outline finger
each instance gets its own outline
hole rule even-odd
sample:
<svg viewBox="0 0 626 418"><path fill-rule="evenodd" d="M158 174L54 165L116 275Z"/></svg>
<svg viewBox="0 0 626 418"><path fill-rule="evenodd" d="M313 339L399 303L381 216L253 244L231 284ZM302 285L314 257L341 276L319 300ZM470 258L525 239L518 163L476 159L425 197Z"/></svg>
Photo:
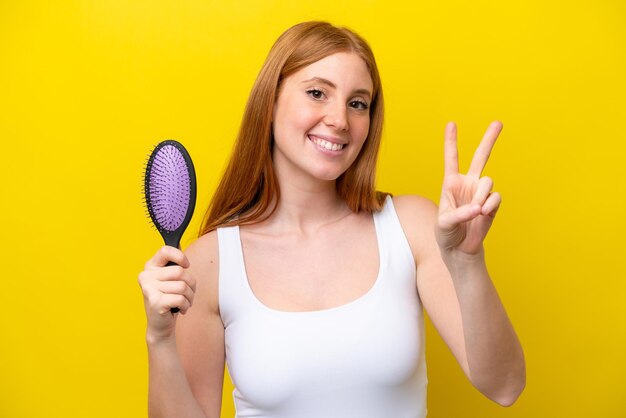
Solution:
<svg viewBox="0 0 626 418"><path fill-rule="evenodd" d="M481 214L485 216L489 216L494 217L501 204L502 199L500 194L497 192L492 192L486 200L484 204L482 205Z"/></svg>
<svg viewBox="0 0 626 418"><path fill-rule="evenodd" d="M166 266L168 262L172 262L180 266L185 267L189 267L189 262L187 258L183 252L179 249L174 247L168 246L162 246L155 254L146 264L145 269L151 269Z"/></svg>
<svg viewBox="0 0 626 418"><path fill-rule="evenodd" d="M447 211L441 214L438 221L440 229L444 231L451 230L461 223L469 221L475 218L480 214L481 206L476 204L471 203L471 204L464 205L452 210Z"/></svg>
<svg viewBox="0 0 626 418"><path fill-rule="evenodd" d="M149 273L154 280L159 281L180 281L184 282L191 288L195 291L196 287L196 283L195 280L188 270L180 266L176 265L172 265L170 266L162 267L155 270L149 271Z"/></svg>
<svg viewBox="0 0 626 418"><path fill-rule="evenodd" d="M457 138L457 130L455 122L449 122L446 126L445 132L444 147L444 173L447 177L447 175L457 174L459 171L458 159Z"/></svg>
<svg viewBox="0 0 626 418"><path fill-rule="evenodd" d="M491 123L487 130L474 154L468 173L471 176L480 177L495 144L497 138L503 127L502 122L496 121Z"/></svg>
<svg viewBox="0 0 626 418"><path fill-rule="evenodd" d="M171 294L163 294L160 299L159 304L158 313L162 315L170 312L172 308L176 308L180 309L180 312L184 314L188 310L190 306L189 302L183 295Z"/></svg>
<svg viewBox="0 0 626 418"><path fill-rule="evenodd" d="M160 282L157 287L157 290L164 294L175 294L184 296L188 301L190 306L194 305L193 304L194 296L194 292L185 282L181 281L170 281L166 282Z"/></svg>
<svg viewBox="0 0 626 418"><path fill-rule="evenodd" d="M183 282L159 282L143 289L144 296L146 307L151 311L161 314L168 312L171 308L178 308L182 311L186 311L192 305L194 298L194 293L188 290L183 288L185 286Z"/></svg>
<svg viewBox="0 0 626 418"><path fill-rule="evenodd" d="M483 205L489 196L493 188L493 180L486 176L479 179L478 184L474 193L471 203L477 204L483 207Z"/></svg>
<svg viewBox="0 0 626 418"><path fill-rule="evenodd" d="M188 286L195 292L196 288L196 282L194 278L187 269L177 265L173 265L171 266L163 267L155 271L155 279L162 282L169 281L179 281L184 282Z"/></svg>

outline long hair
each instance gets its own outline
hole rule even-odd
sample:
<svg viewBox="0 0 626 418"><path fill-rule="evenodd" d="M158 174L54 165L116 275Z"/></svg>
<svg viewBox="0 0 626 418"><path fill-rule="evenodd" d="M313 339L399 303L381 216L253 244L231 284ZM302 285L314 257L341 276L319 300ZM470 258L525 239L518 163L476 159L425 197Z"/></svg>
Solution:
<svg viewBox="0 0 626 418"><path fill-rule="evenodd" d="M372 212L380 210L386 194L375 191L375 170L383 123L383 97L380 78L372 50L363 38L348 29L336 27L326 22L303 22L290 28L281 35L271 49L250 93L238 135L230 161L206 212L199 233L199 237L219 227L260 222L271 216L276 209L280 196L280 192L272 160L273 137L271 123L279 87L282 80L306 66L337 52L354 52L366 62L373 84L372 101L370 107L370 129L362 149L354 162L336 181L337 191L353 212L367 211Z"/></svg>

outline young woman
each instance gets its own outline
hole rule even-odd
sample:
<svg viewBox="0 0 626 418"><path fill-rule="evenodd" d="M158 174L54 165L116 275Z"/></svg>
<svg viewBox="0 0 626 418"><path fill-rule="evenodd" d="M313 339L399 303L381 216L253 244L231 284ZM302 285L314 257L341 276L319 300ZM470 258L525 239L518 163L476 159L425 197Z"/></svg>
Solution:
<svg viewBox="0 0 626 418"><path fill-rule="evenodd" d="M225 360L235 385L234 397L238 417L389 418L426 416L426 379L423 313L425 309L472 384L486 396L504 406L513 404L525 386L525 365L522 349L486 269L482 244L500 204L500 195L492 190L492 180L480 175L502 126L498 121L491 124L478 148L467 175L458 172L455 124L447 124L445 136L445 174L439 207L419 196L392 196L374 190L374 174L383 121L383 95L374 56L366 42L352 31L322 22L306 22L288 29L273 46L252 90L231 161L214 196L198 239L183 252L171 247L162 247L147 263L139 278L145 301L149 358L149 412L151 417L220 417ZM180 315L169 313L172 307L180 307ZM180 265L165 267L170 260Z"/></svg>

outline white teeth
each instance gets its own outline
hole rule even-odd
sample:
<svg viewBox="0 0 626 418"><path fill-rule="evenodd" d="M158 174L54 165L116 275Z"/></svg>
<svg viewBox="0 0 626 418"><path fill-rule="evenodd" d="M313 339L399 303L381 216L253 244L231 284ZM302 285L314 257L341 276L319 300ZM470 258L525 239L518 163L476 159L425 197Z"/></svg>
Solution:
<svg viewBox="0 0 626 418"><path fill-rule="evenodd" d="M344 144L339 144L330 142L316 137L312 137L313 142L325 149L335 151L341 150L344 146Z"/></svg>

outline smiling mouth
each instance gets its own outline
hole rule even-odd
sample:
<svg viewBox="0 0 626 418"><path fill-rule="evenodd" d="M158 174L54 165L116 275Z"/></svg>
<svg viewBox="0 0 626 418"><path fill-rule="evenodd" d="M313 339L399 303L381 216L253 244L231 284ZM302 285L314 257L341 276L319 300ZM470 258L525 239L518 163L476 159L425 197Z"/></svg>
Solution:
<svg viewBox="0 0 626 418"><path fill-rule="evenodd" d="M314 143L320 147L325 149L329 151L339 151L343 149L347 144L341 144L335 143L319 138L315 136L309 135L309 139Z"/></svg>

